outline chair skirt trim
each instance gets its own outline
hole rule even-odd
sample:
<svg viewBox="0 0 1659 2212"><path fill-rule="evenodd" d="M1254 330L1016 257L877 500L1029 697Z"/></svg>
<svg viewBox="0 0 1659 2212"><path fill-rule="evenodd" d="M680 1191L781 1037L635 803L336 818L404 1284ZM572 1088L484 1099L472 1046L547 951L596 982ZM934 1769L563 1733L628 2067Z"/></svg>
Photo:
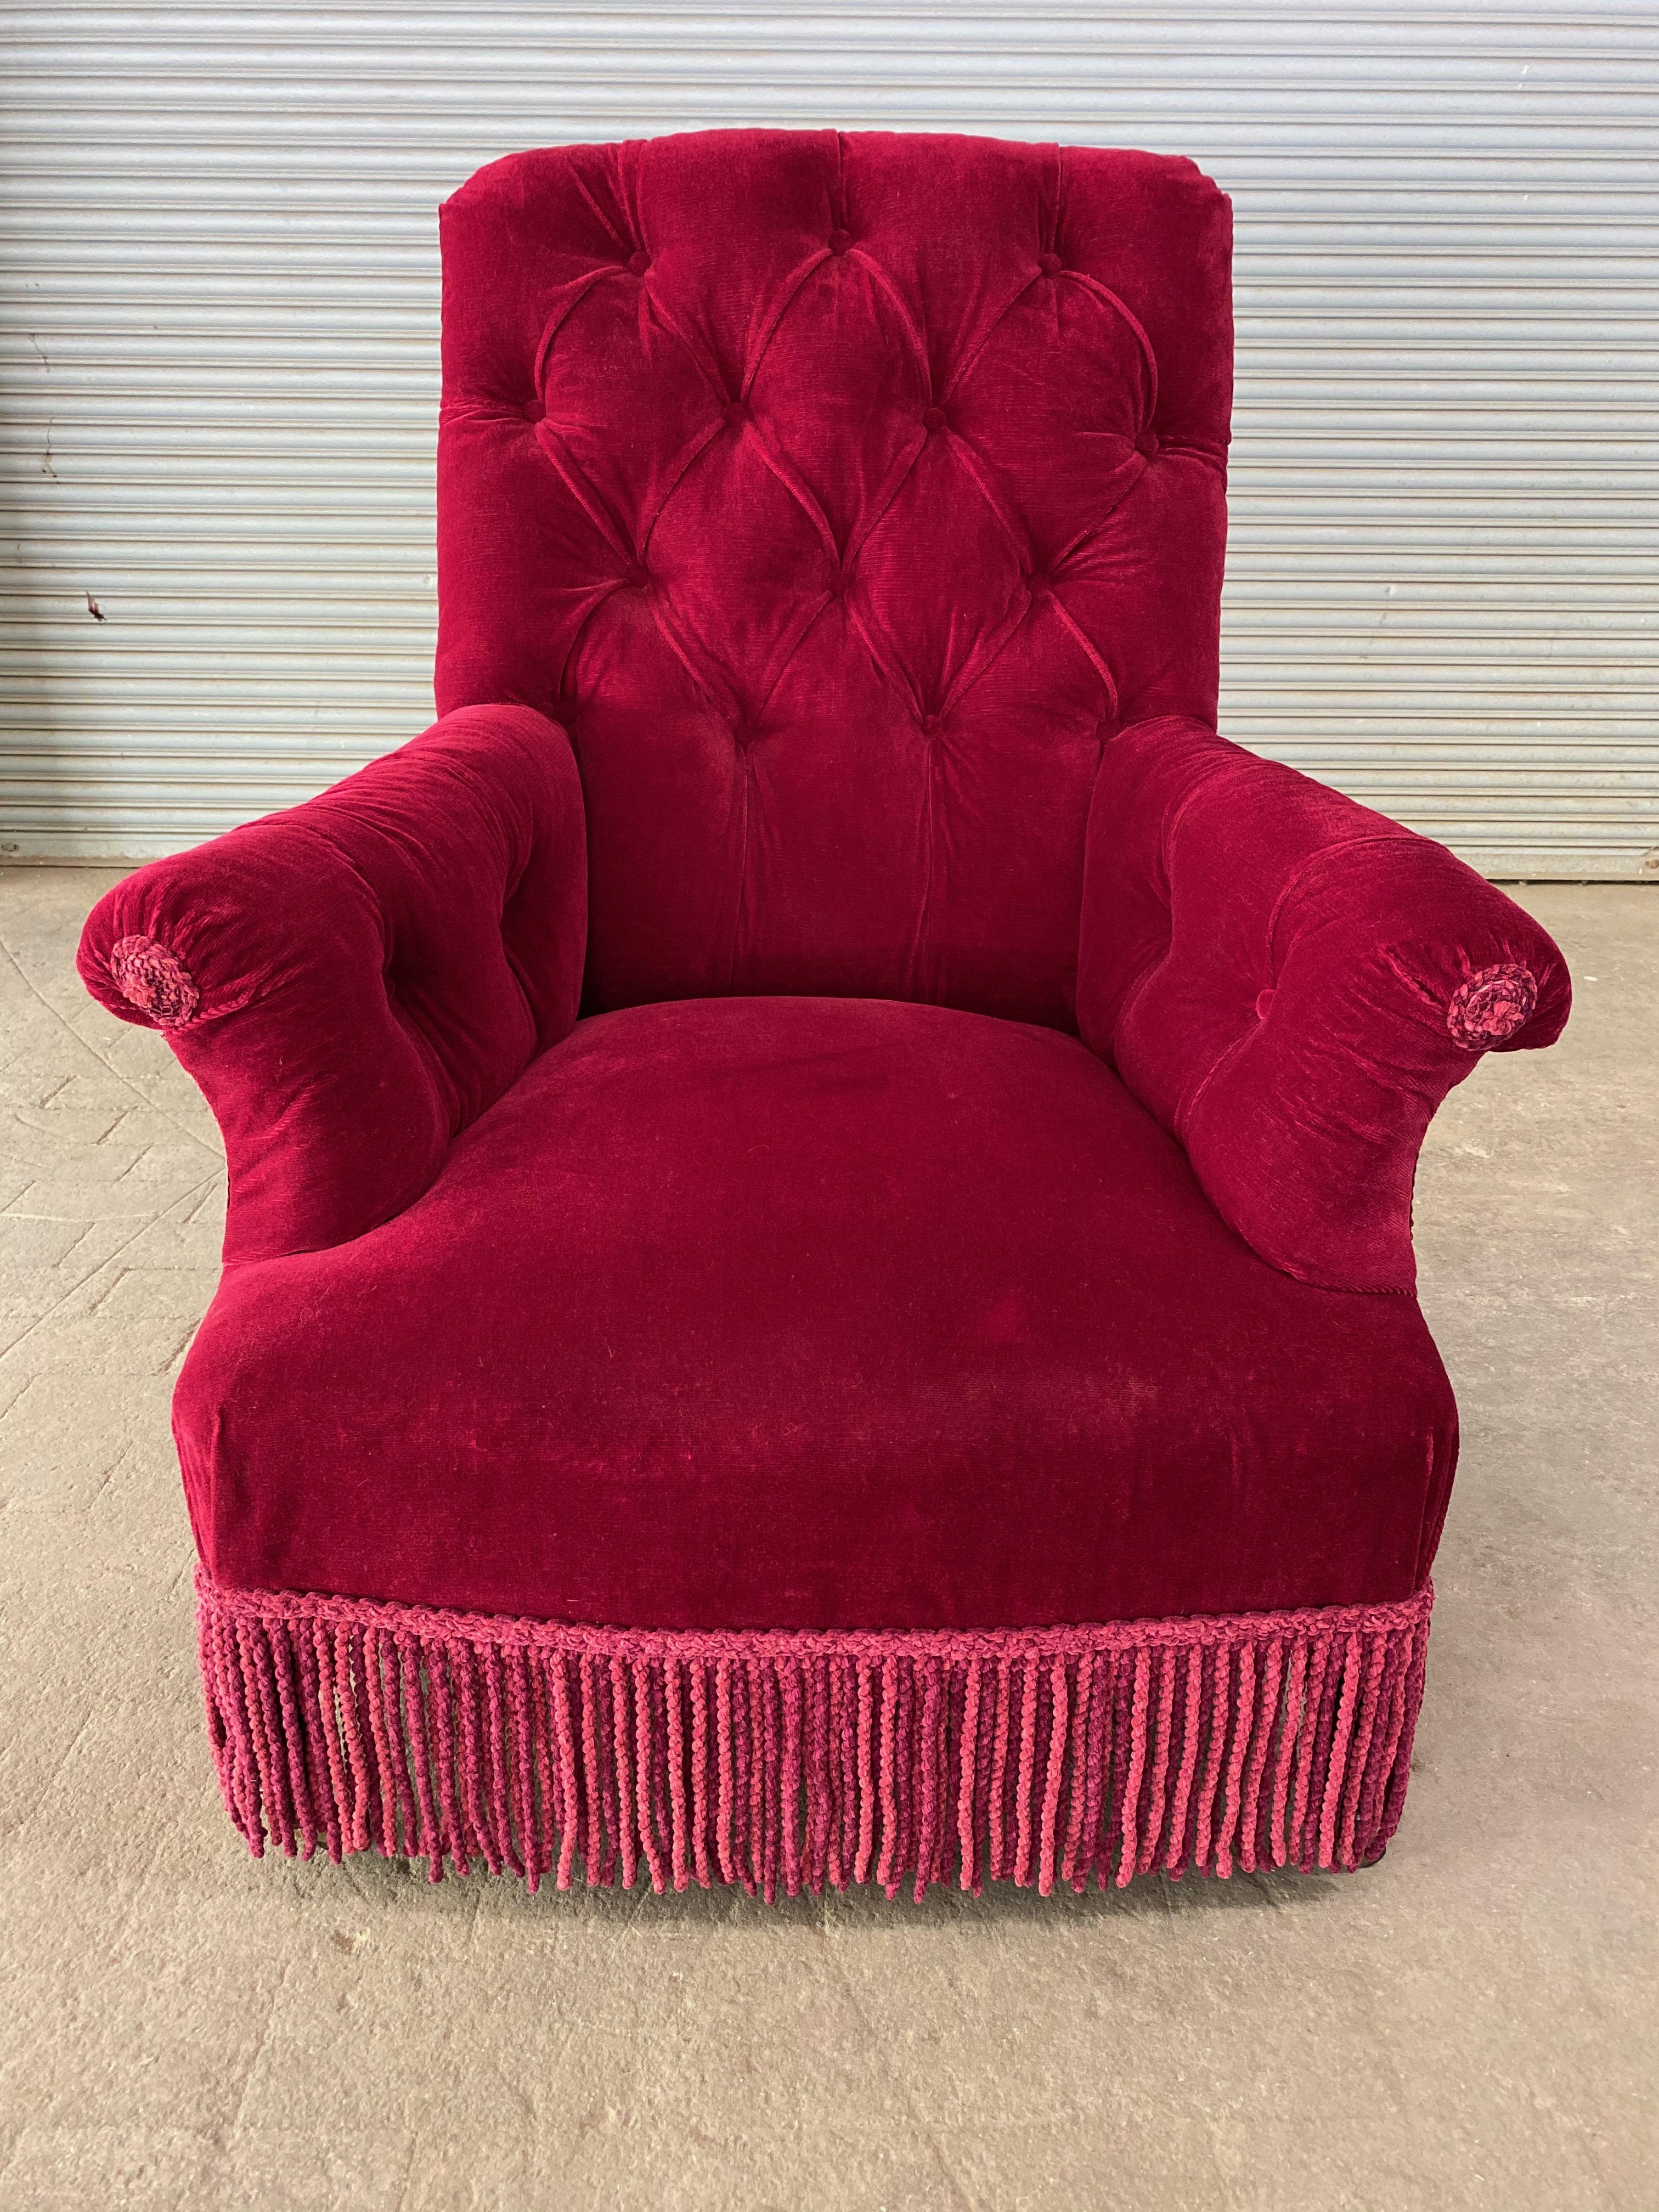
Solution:
<svg viewBox="0 0 1659 2212"><path fill-rule="evenodd" d="M1424 1675L1432 1586L1398 1603L999 1632L679 1632L593 1628L313 1595L222 1589L198 1569L198 1626L210 1735L227 1809L252 1850L424 1857L431 1880L482 1865L527 1881L682 1888L732 1882L767 1899L871 1881L921 1898L931 1883L1124 1884L1138 1873L1352 1868L1378 1856L1401 1816Z"/></svg>

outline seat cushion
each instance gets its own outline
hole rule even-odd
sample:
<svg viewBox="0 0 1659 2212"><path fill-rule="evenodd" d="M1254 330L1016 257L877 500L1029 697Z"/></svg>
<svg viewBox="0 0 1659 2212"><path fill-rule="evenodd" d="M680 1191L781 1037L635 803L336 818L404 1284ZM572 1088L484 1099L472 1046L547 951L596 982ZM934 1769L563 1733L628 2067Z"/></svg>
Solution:
<svg viewBox="0 0 1659 2212"><path fill-rule="evenodd" d="M175 1420L198 1542L216 1579L610 1625L971 1628L1398 1599L1421 1583L1438 1535L1456 1449L1449 1383L1414 1300L1308 1287L1261 1261L1215 1215L1176 1146L1084 1045L1055 1031L933 1006L848 999L747 998L648 1005L584 1020L459 1139L436 1184L396 1220L338 1248L229 1268L185 1366Z"/></svg>

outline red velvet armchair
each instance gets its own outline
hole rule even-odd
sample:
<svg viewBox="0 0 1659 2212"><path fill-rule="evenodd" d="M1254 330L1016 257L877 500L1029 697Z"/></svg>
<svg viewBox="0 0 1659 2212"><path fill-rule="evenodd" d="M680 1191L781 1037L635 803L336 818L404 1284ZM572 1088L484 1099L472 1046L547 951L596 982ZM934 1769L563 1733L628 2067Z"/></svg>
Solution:
<svg viewBox="0 0 1659 2212"><path fill-rule="evenodd" d="M436 725L322 797L131 876L90 917L81 970L113 1014L160 1027L218 1115L230 1169L223 1279L180 1376L174 1425L194 1533L210 1735L228 1811L253 1850L376 1850L542 1878L800 1887L1118 1881L1147 1869L1353 1867L1378 1855L1401 1814L1457 1430L1451 1390L1416 1303L1409 1218L1416 1151L1434 1107L1486 1051L1549 1044L1570 1005L1561 956L1532 920L1444 850L1214 732L1231 351L1228 202L1185 161L972 139L726 132L526 155L488 167L446 205Z"/></svg>

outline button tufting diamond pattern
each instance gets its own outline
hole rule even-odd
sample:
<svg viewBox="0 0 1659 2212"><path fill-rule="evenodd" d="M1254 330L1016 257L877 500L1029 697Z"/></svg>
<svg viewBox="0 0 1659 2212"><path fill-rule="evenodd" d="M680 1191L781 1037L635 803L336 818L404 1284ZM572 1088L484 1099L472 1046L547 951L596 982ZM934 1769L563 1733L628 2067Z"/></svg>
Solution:
<svg viewBox="0 0 1659 2212"><path fill-rule="evenodd" d="M1157 157L922 137L737 131L519 156L483 173L445 208L445 401L440 465L440 705L522 698L571 729L586 793L590 871L589 1007L730 991L872 993L1073 1026L1084 831L1103 728L1162 711L1213 715L1231 359L1226 202L1190 164ZM530 371L546 409L534 439L504 435L500 408ZM1063 565L1063 587L1034 608L1024 581ZM649 558L650 591L617 589ZM1153 424L1164 446L1157 471L1144 463Z"/></svg>

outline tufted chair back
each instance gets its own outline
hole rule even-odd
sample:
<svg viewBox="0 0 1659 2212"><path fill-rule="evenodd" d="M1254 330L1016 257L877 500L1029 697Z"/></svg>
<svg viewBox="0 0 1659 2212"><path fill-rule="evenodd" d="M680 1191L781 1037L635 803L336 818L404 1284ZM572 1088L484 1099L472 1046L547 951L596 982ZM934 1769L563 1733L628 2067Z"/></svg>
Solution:
<svg viewBox="0 0 1659 2212"><path fill-rule="evenodd" d="M945 137L734 131L526 154L483 169L444 207L444 394L439 465L439 711L483 702L532 704L569 731L585 795L591 887L586 1011L668 998L757 992L890 996L1073 1028L1085 830L1102 747L1127 723L1170 713L1214 720L1231 362L1228 202L1182 159Z"/></svg>

